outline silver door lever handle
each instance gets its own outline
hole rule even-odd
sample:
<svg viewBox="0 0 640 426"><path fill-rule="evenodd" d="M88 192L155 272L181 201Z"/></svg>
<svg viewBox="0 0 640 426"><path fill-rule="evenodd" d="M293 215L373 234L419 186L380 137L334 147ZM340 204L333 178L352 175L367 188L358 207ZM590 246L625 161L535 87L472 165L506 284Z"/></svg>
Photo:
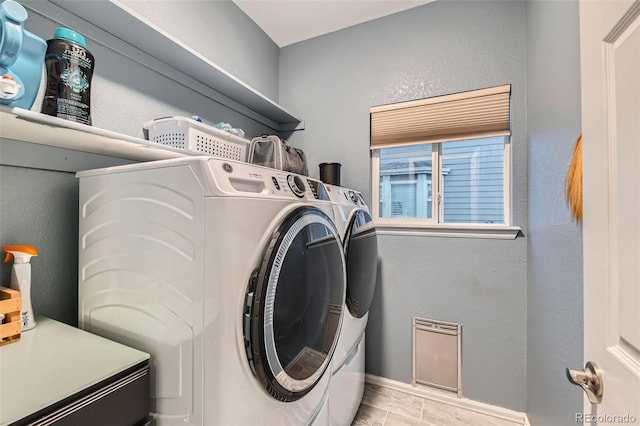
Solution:
<svg viewBox="0 0 640 426"><path fill-rule="evenodd" d="M581 387L585 392L589 400L593 404L597 404L602 401L603 393L603 382L601 370L595 362L588 361L585 366L585 370L576 370L566 369L566 374L569 381L573 384Z"/></svg>

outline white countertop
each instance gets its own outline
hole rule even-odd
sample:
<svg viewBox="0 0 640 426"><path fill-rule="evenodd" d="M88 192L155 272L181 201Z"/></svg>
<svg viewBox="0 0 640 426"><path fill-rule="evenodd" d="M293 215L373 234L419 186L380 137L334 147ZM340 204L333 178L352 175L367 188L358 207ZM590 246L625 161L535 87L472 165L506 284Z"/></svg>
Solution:
<svg viewBox="0 0 640 426"><path fill-rule="evenodd" d="M48 318L38 317L36 328L23 332L20 341L0 346L0 425L10 424L129 368L149 359L148 354Z"/></svg>

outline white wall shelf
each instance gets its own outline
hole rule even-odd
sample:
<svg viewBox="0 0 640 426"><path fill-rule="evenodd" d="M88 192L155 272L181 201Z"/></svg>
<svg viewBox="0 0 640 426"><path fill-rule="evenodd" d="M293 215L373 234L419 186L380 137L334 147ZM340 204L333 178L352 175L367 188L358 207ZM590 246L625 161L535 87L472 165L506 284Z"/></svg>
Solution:
<svg viewBox="0 0 640 426"><path fill-rule="evenodd" d="M24 0L23 5L32 11L48 17L64 25L71 26L85 36L174 80L187 85L230 108L278 131L304 130L304 122L253 88L226 71L198 52L164 31L116 0L75 1L71 0L50 0L46 1Z"/></svg>
<svg viewBox="0 0 640 426"><path fill-rule="evenodd" d="M169 147L142 139L62 119L32 111L0 105L0 138L21 142L25 142L93 154L103 155L127 160L140 161L148 161L166 159L190 155L198 155L198 153Z"/></svg>

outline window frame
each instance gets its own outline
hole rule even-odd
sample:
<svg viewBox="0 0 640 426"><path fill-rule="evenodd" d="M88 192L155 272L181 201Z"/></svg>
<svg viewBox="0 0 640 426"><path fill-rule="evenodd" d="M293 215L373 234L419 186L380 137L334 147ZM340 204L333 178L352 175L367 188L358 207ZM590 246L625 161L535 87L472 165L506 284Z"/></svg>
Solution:
<svg viewBox="0 0 640 426"><path fill-rule="evenodd" d="M450 237L515 239L522 230L518 227L513 225L512 210L511 135L503 136L504 140L504 224L464 223L441 223L443 217L442 156L442 145L453 141L449 140L436 141L431 140L423 144L432 144L432 180L431 184L432 194L432 218L392 218L380 217L380 148L371 149L371 191L372 197L371 210L375 225L379 233L393 235L424 235Z"/></svg>

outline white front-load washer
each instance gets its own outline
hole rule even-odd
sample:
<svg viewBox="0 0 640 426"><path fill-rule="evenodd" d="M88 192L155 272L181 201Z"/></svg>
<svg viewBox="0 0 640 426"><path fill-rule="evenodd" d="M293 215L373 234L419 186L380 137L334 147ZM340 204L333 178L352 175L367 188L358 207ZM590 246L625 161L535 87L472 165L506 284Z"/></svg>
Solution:
<svg viewBox="0 0 640 426"><path fill-rule="evenodd" d="M365 333L369 309L373 299L376 284L378 263L378 254L376 230L367 205L359 192L338 186L326 184L325 187L334 206L334 221L342 239L347 267L347 281L345 305L345 314L339 338L332 362L332 377L329 387L329 406L330 424L335 425L349 425L355 416L363 396L365 377Z"/></svg>
<svg viewBox="0 0 640 426"><path fill-rule="evenodd" d="M333 209L322 183L309 178L255 165L210 157L195 156L81 172L77 174L80 182L79 255L79 325L84 329L151 353L152 378L152 417L158 425L279 425L328 424L327 397L331 371L330 364L337 342L344 311L346 270L341 240L332 220Z"/></svg>

